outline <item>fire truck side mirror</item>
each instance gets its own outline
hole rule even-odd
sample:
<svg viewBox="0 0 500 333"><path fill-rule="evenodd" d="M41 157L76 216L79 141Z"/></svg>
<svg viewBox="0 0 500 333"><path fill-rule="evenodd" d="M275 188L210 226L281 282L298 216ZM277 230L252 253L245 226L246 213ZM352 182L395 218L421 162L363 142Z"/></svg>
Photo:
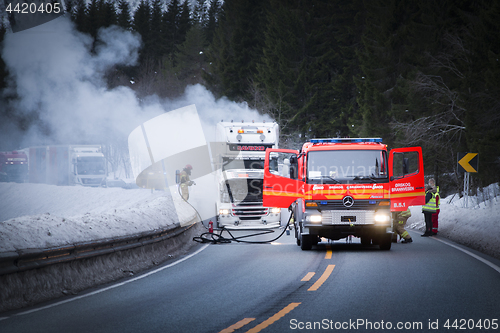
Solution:
<svg viewBox="0 0 500 333"><path fill-rule="evenodd" d="M269 171L278 171L278 157L276 156L272 156L270 157L269 166Z"/></svg>
<svg viewBox="0 0 500 333"><path fill-rule="evenodd" d="M296 155L292 155L291 157L290 155L290 178L293 179L297 179L298 177L298 160Z"/></svg>
<svg viewBox="0 0 500 333"><path fill-rule="evenodd" d="M405 175L409 173L409 158L403 158L403 175Z"/></svg>

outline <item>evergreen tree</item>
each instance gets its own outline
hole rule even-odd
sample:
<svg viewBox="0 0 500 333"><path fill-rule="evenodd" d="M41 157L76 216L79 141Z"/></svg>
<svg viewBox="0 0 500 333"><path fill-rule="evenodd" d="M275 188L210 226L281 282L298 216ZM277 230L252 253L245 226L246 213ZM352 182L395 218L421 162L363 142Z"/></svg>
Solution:
<svg viewBox="0 0 500 333"><path fill-rule="evenodd" d="M359 90L358 102L361 116L361 121L355 133L360 136L382 136L387 143L394 143L394 135L389 125L398 110L406 109L405 95L398 92L406 90L402 85L415 74L416 70L423 62L421 55L426 53L426 44L419 42L418 35L412 34L421 14L416 1L380 0L376 1L365 1L366 13L366 21L362 37L363 47L358 53L358 58L363 72L362 77L357 77L355 81Z"/></svg>
<svg viewBox="0 0 500 333"><path fill-rule="evenodd" d="M88 18L87 17L87 7L85 1L86 0L76 0L76 7L74 11L73 12L72 19L75 23L77 30L81 32L88 33L87 22Z"/></svg>
<svg viewBox="0 0 500 333"><path fill-rule="evenodd" d="M87 17L86 27L85 31L89 33L93 37L94 42L97 36L97 32L101 25L101 16L103 0L91 0L87 7L86 15Z"/></svg>
<svg viewBox="0 0 500 333"><path fill-rule="evenodd" d="M204 0L196 0L195 3L193 11L193 25L197 23L198 23L199 27L200 28L204 29L206 25L207 17L208 16L207 9L206 1Z"/></svg>
<svg viewBox="0 0 500 333"><path fill-rule="evenodd" d="M218 27L219 18L221 14L221 4L219 0L210 0L210 4L207 11L207 15L205 23L203 26L205 29L205 36L208 43L210 44L213 40L214 35Z"/></svg>
<svg viewBox="0 0 500 333"><path fill-rule="evenodd" d="M192 25L191 14L191 9L190 9L188 0L185 0L182 5L181 7L181 11L179 16L178 33L178 38L176 42L176 46L180 45L181 44L186 40L186 36Z"/></svg>
<svg viewBox="0 0 500 333"><path fill-rule="evenodd" d="M336 8L333 13L333 37L335 40L335 60L337 72L333 79L333 89L331 99L332 106L336 111L336 117L333 118L332 126L335 132L334 135L340 137L355 136L356 127L359 123L356 119L359 109L357 99L359 91L353 79L363 77L359 62L356 56L361 47L361 36L364 28L365 8L363 4L363 0L339 0L336 4Z"/></svg>
<svg viewBox="0 0 500 333"><path fill-rule="evenodd" d="M180 31L179 31L181 11L179 0L172 0L168 5L166 11L163 16L163 22L162 29L163 37L165 44L165 54L172 56L176 49L176 45L178 45L180 37L179 36Z"/></svg>
<svg viewBox="0 0 500 333"><path fill-rule="evenodd" d="M117 25L129 31L132 27L132 18L129 3L127 0L120 0L119 4L118 5L119 11L117 19Z"/></svg>
<svg viewBox="0 0 500 333"><path fill-rule="evenodd" d="M6 88L7 84L6 80L8 76L8 73L6 65L1 56L1 52L0 53L0 91L1 91L5 88ZM7 31L7 27L4 24L4 22L0 20L0 46L2 45L4 38L5 35ZM1 47L0 50L1 51Z"/></svg>
<svg viewBox="0 0 500 333"><path fill-rule="evenodd" d="M203 83L202 75L206 66L204 51L206 43L203 30L197 22L188 32L186 36L186 40L180 45L177 47L177 51L175 57L177 60L177 65L175 69L178 78L187 84Z"/></svg>
<svg viewBox="0 0 500 333"><path fill-rule="evenodd" d="M150 24L151 22L150 31L150 37L149 44L144 45L144 48L148 48L149 52L154 59L160 59L163 55L165 53L163 36L162 33L162 0L153 0L152 4L151 17Z"/></svg>
<svg viewBox="0 0 500 333"><path fill-rule="evenodd" d="M336 28L334 19L340 5L320 0L312 1L301 1L275 0L270 3L272 7L269 13L262 62L258 67L259 73L258 79L264 87L275 107L272 113L279 115L281 127L291 125L290 131L299 130L304 136L313 137L336 136L348 132L345 121L342 123L341 95L338 87L342 81L337 77L343 72L345 66L341 60L339 43L335 40Z"/></svg>
<svg viewBox="0 0 500 333"><path fill-rule="evenodd" d="M101 26L104 27L108 27L112 25L116 25L117 23L117 11L115 6L113 2L109 0L104 2L102 9L102 16L101 14L102 19Z"/></svg>
<svg viewBox="0 0 500 333"><path fill-rule="evenodd" d="M210 70L210 75L205 77L209 83L219 94L224 95L232 99L241 99L245 100L249 98L250 82L257 72L257 63L262 55L263 41L261 37L264 31L268 1L262 0L250 2L243 0L236 0L223 3L222 14L217 31L207 56L213 65Z"/></svg>
<svg viewBox="0 0 500 333"><path fill-rule="evenodd" d="M141 37L142 41L142 47L140 53L140 63L144 63L150 56L150 51L147 46L150 45L150 28L151 10L150 5L148 0L141 0L133 16L133 29L138 32Z"/></svg>

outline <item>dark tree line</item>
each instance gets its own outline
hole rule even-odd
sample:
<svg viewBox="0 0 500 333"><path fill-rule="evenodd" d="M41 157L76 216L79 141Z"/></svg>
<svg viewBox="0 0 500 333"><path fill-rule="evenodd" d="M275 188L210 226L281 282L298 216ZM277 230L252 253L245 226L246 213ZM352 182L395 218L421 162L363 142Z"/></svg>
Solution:
<svg viewBox="0 0 500 333"><path fill-rule="evenodd" d="M382 137L389 147L419 145L423 147L426 173L458 186L461 180L457 170L457 152L479 152L480 172L475 178L480 186L499 180L500 160L500 33L500 3L494 1L358 0L285 0L253 1L251 9L245 0L234 0L224 3L218 30L209 54L212 65L207 81L213 91L237 100L245 100L258 109L273 114L287 134L294 138L331 137Z"/></svg>
<svg viewBox="0 0 500 333"><path fill-rule="evenodd" d="M117 68L107 75L110 86L129 85L141 95L156 94L163 97L174 97L183 92L187 84L203 83L218 97L225 96L234 101L246 101L261 112L270 114L280 123L283 135L282 146L296 146L311 137L382 137L389 147L419 145L424 149L426 173L445 180L445 175L451 175L451 182L459 187L460 176L456 171L456 152L478 152L480 161L479 185L499 181L500 159L500 18L500 2L484 0L405 0L258 0L196 1L191 5L186 1L142 0L134 10L125 0L115 3L108 0L70 0L66 9L79 31L90 34L98 44L98 28L115 25L137 32L143 39L139 63L132 68ZM0 76L8 75L0 60ZM6 32L0 28L0 39Z"/></svg>
<svg viewBox="0 0 500 333"><path fill-rule="evenodd" d="M118 67L111 73L107 74L109 86L122 85L130 85L130 81L135 82L133 87L141 95L157 94L162 97L174 97L183 92L187 84L204 83L202 73L206 66L205 51L213 39L221 9L221 4L219 0L196 0L191 6L189 0L173 0L169 1L157 0L141 0L136 8L131 8L130 2L126 0L115 2L108 0L68 0L66 4L66 12L71 18L78 30L92 36L94 40L94 48L99 42L98 32L100 28L116 25L139 34L142 42L138 64L132 68Z"/></svg>

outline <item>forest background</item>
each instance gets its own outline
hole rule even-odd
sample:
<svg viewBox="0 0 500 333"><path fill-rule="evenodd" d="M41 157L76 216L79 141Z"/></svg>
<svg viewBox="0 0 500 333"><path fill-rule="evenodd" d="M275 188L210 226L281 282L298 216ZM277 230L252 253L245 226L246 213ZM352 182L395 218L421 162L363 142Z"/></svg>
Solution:
<svg viewBox="0 0 500 333"><path fill-rule="evenodd" d="M142 0L137 4L124 0L65 0L65 10L79 31L93 36L93 47L99 45L99 28L116 25L139 34L142 40L139 61L135 66L115 66L105 74L108 87L128 86L140 97L155 95L161 98L174 98L181 95L188 85L202 84L218 98L225 97L232 101L245 102L251 107L274 118L281 128L281 147L298 149L305 140L317 137L382 137L389 147L422 146L426 175L436 178L444 195L463 189L462 174L457 171L457 152L474 152L479 154L479 172L472 177L473 188L482 187L500 180L500 1L430 0L227 0L184 0ZM21 115L7 106L0 109L0 122L12 124L22 130L28 128L38 117L36 110ZM0 102L16 99L15 95L5 93L10 72L0 58ZM3 21L0 25L0 44L10 29ZM0 150L19 149L0 144Z"/></svg>

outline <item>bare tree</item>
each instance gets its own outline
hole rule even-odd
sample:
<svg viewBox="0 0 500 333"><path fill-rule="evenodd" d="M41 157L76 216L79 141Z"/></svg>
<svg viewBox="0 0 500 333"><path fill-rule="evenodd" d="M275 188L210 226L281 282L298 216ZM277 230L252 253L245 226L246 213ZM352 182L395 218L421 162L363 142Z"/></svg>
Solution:
<svg viewBox="0 0 500 333"><path fill-rule="evenodd" d="M463 118L466 110L461 105L459 93L449 88L444 81L442 77L438 76L426 75L419 73L414 81L411 82L412 88L414 92L426 100L434 112L432 115L419 118L409 122L401 122L394 120L390 125L396 132L401 134L403 144L410 145L424 144L433 148L455 146L456 142L459 142L466 128Z"/></svg>

